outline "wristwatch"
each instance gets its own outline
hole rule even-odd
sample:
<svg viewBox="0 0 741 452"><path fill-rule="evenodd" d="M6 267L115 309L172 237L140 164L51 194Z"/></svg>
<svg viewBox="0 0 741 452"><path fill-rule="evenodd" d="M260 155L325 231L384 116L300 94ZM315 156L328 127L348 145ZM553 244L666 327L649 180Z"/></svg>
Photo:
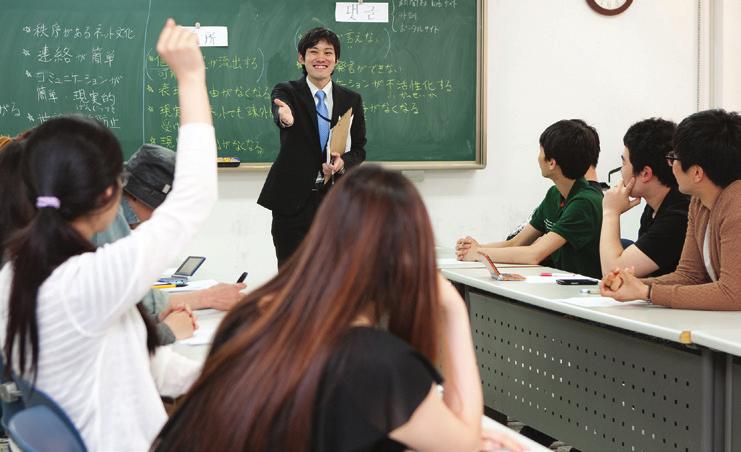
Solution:
<svg viewBox="0 0 741 452"><path fill-rule="evenodd" d="M653 284L648 284L648 290L647 299L646 301L650 304L652 304L652 292Z"/></svg>

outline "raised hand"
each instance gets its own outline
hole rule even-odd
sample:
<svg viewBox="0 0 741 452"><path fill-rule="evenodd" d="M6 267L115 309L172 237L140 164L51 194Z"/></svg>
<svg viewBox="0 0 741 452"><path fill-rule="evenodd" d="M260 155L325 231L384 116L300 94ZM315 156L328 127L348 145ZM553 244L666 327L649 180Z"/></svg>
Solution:
<svg viewBox="0 0 741 452"><path fill-rule="evenodd" d="M200 80L205 80L205 65L196 34L176 24L173 19L168 19L160 34L156 47L157 51L161 58L171 69L179 81L184 78L194 77Z"/></svg>
<svg viewBox="0 0 741 452"><path fill-rule="evenodd" d="M192 32L175 24L174 20L168 19L161 33L157 43L157 51L161 58L171 69L177 78L178 84L180 112L180 124L197 123L212 124L211 110L205 83L205 65L199 45L197 36Z"/></svg>

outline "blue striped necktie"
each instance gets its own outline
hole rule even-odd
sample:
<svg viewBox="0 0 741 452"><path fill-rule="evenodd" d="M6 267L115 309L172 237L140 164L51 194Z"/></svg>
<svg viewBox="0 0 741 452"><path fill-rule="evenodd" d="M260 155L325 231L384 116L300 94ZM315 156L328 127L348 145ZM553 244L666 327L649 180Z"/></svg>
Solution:
<svg viewBox="0 0 741 452"><path fill-rule="evenodd" d="M323 90L319 90L315 95L318 101L317 106L317 115L319 138L322 152L324 152L328 138L330 126L329 122L324 118L329 118L328 110L324 100L326 94Z"/></svg>

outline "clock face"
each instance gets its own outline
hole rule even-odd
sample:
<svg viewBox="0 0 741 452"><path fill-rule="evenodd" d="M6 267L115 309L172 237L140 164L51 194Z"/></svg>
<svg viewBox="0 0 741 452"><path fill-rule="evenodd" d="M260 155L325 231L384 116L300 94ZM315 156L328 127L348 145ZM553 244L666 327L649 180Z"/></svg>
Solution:
<svg viewBox="0 0 741 452"><path fill-rule="evenodd" d="M623 12L631 5L633 0L587 0L588 5L595 11L600 14L607 15L615 15L619 14Z"/></svg>

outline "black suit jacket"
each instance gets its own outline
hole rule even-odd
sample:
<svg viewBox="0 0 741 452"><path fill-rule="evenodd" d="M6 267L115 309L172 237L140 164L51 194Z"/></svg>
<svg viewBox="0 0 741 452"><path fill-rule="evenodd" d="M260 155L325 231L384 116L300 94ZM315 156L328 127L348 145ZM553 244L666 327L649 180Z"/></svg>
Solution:
<svg viewBox="0 0 741 452"><path fill-rule="evenodd" d="M315 180L323 162L319 139L316 106L305 77L297 80L280 83L274 87L271 96L272 111L275 123L280 129L280 151L269 172L257 203L281 215L291 215L297 213L305 205L315 185ZM331 116L331 128L335 125L341 115L352 107L354 116L350 132L351 140L351 150L342 156L347 171L365 160L365 151L364 147L366 143L364 111L360 94L340 86L333 82L332 94L333 98L333 110ZM278 115L278 108L273 101L278 98L290 106L294 117L294 124L290 127L281 127Z"/></svg>

